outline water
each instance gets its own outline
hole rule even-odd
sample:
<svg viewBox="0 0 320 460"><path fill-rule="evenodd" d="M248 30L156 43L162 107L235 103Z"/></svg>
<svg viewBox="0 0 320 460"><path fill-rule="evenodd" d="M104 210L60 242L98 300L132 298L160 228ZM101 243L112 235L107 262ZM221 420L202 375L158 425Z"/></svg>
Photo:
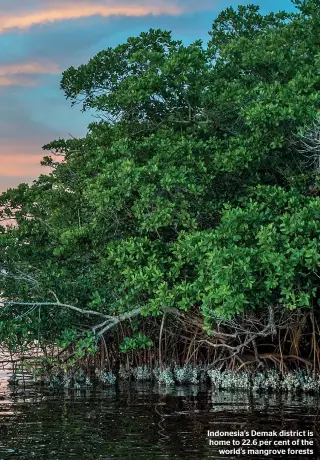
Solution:
<svg viewBox="0 0 320 460"><path fill-rule="evenodd" d="M128 459L141 460L164 459L190 459L195 460L216 459L236 460L240 455L224 455L219 452L219 447L209 446L208 431L265 430L312 430L314 434L313 440L316 445L320 438L319 402L317 398L306 396L295 398L268 395L264 396L251 396L243 393L213 392L210 387L180 387L173 389L168 389L149 384L128 384L99 391L63 391L57 394L51 391L26 388L24 394L8 395L7 383L2 378L0 382L0 391L4 399L0 400L0 459L17 458L21 460L27 459L64 460L70 459L85 460L99 460ZM320 455L289 455L290 459L303 459L320 458ZM251 456L247 455L241 458L259 458L280 459L284 456ZM314 450L319 448L313 445ZM232 438L219 438L227 440Z"/></svg>

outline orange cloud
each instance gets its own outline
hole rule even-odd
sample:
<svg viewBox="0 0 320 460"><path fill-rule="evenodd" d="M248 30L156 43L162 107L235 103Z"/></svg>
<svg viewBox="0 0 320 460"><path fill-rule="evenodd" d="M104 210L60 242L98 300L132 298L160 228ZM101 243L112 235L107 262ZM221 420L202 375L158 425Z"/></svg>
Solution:
<svg viewBox="0 0 320 460"><path fill-rule="evenodd" d="M166 2L154 0L149 3L144 5L134 4L108 4L110 5L89 2L75 3L66 0L57 7L52 7L48 6L33 12L22 12L2 13L0 19L0 33L3 33L12 28L26 29L34 25L66 20L88 17L96 15L106 17L117 15L128 16L145 16L150 14L157 15L165 14L178 15L182 13L183 9L171 1Z"/></svg>

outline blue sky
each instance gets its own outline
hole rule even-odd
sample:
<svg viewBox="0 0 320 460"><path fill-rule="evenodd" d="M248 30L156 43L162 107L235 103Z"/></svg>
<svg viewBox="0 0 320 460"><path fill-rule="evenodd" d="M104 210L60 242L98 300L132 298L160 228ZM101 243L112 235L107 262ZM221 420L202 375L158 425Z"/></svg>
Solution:
<svg viewBox="0 0 320 460"><path fill-rule="evenodd" d="M87 125L93 120L91 115L81 113L78 106L71 107L59 88L62 71L71 66L76 67L85 63L98 52L110 46L115 46L125 42L129 36L135 36L152 28L171 30L173 38L189 43L201 37L206 44L213 20L222 10L229 6L236 8L239 4L255 3L260 6L262 13L281 10L294 11L291 0L265 0L242 2L215 0L44 0L0 0L0 94L1 98L0 111L0 192L24 182L30 182L45 170L38 164L44 154L41 146L58 138L80 137L85 135Z"/></svg>

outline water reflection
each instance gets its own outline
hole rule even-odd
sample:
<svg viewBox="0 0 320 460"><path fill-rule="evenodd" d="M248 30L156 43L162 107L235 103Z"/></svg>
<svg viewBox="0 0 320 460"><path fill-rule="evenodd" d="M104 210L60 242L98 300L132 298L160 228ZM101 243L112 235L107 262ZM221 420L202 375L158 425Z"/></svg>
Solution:
<svg viewBox="0 0 320 460"><path fill-rule="evenodd" d="M205 386L173 387L164 388L148 383L130 383L126 382L117 387L110 387L100 391L90 390L65 390L58 392L26 388L25 393L12 396L0 401L0 458L63 460L69 459L90 460L132 459L137 460L166 459L223 459L234 460L237 456L219 454L218 447L209 445L207 431L221 430L226 431L242 430L291 429L312 429L315 433L315 440L319 440L319 399L310 396L292 397L283 397L279 395L252 395L241 393L215 392ZM0 393L7 391L6 384L0 382ZM281 459L270 455L269 459ZM292 459L304 457L289 456Z"/></svg>

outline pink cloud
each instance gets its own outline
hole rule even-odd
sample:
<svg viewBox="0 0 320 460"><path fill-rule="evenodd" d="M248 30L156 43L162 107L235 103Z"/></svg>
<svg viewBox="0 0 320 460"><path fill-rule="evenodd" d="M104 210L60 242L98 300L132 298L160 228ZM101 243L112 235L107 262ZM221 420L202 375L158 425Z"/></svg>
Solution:
<svg viewBox="0 0 320 460"><path fill-rule="evenodd" d="M0 65L0 87L3 87L16 85L23 86L35 86L36 82L29 76L31 75L48 74L60 74L61 72L60 68L55 63L49 62L26 62L14 64Z"/></svg>
<svg viewBox="0 0 320 460"><path fill-rule="evenodd" d="M1 13L0 22L0 33L4 33L13 28L26 29L34 25L66 20L82 18L98 15L104 17L108 17L116 15L129 16L145 16L150 14L157 15L165 14L178 15L182 13L185 9L171 1L154 0L145 4L133 3L123 3L122 5L117 2L95 2L86 1L80 2L75 2L71 0L65 0L62 2L57 2L57 6L46 4L34 11L26 10L24 12L22 4L20 11L4 12Z"/></svg>
<svg viewBox="0 0 320 460"><path fill-rule="evenodd" d="M0 76L14 75L23 73L24 74L40 74L55 73L59 74L60 70L58 66L54 63L50 62L24 62L26 63L21 63L5 65L0 65Z"/></svg>
<svg viewBox="0 0 320 460"><path fill-rule="evenodd" d="M0 76L0 87L13 86L17 85L20 86L35 86L35 83L27 79L16 77L8 77Z"/></svg>
<svg viewBox="0 0 320 460"><path fill-rule="evenodd" d="M40 174L46 173L47 172L46 168L40 165L40 161L41 161L45 153L34 154L16 153L16 149L11 152L7 150L11 149L6 149L5 153L1 153L1 158L0 175L5 176L15 177L24 176L36 177ZM20 148L21 151L21 145Z"/></svg>

